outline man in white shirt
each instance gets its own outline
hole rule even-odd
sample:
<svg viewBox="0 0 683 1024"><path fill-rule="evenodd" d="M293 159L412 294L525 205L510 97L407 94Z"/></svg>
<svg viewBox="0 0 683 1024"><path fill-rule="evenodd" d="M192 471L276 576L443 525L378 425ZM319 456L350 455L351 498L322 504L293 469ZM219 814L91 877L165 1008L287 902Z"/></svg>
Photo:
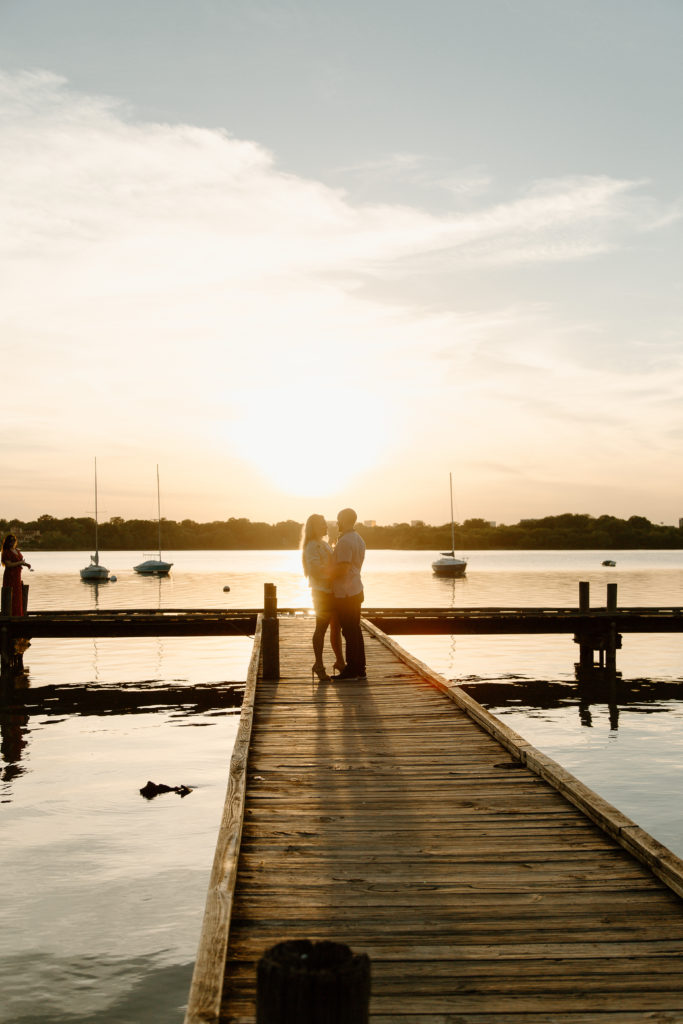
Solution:
<svg viewBox="0 0 683 1024"><path fill-rule="evenodd" d="M337 519L340 535L335 548L335 565L333 581L334 602L346 647L346 666L339 675L339 679L366 679L366 668L364 641L360 624L361 608L364 597L360 571L364 560L365 552L365 542L355 530L357 515L353 509L347 508L339 512Z"/></svg>

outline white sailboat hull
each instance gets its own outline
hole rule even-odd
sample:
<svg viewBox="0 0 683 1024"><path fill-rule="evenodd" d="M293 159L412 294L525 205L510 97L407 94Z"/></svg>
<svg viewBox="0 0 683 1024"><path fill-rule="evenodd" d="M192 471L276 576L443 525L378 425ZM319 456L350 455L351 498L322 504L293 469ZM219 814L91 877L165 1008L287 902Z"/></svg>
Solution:
<svg viewBox="0 0 683 1024"><path fill-rule="evenodd" d="M135 566L133 570L140 574L145 575L163 576L168 574L173 564L159 559L149 559Z"/></svg>
<svg viewBox="0 0 683 1024"><path fill-rule="evenodd" d="M80 576L82 580L89 581L108 581L109 577L109 572L107 568L98 564L92 564L80 570Z"/></svg>
<svg viewBox="0 0 683 1024"><path fill-rule="evenodd" d="M467 561L450 555L446 555L432 562L432 570L437 576L450 577L461 577L465 575L467 565Z"/></svg>

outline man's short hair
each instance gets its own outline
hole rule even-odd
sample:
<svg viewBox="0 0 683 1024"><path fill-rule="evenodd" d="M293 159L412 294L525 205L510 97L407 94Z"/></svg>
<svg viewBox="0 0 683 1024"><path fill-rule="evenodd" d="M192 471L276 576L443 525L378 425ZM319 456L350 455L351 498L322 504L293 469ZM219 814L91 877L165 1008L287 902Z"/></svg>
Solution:
<svg viewBox="0 0 683 1024"><path fill-rule="evenodd" d="M353 529L357 520L357 513L351 508L345 508L340 511L337 516L337 521L340 529L345 530Z"/></svg>

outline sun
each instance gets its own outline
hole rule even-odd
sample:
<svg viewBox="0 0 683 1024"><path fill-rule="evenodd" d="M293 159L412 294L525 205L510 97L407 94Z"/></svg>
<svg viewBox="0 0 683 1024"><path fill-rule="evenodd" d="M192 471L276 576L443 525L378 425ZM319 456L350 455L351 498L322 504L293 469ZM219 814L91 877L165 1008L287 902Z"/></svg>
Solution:
<svg viewBox="0 0 683 1024"><path fill-rule="evenodd" d="M326 496L345 488L355 476L370 469L380 461L389 441L390 433L386 413L379 401L370 394L327 385L324 394L306 395L299 390L293 399L293 392L261 392L259 404L249 403L231 432L238 454L285 494L302 497Z"/></svg>

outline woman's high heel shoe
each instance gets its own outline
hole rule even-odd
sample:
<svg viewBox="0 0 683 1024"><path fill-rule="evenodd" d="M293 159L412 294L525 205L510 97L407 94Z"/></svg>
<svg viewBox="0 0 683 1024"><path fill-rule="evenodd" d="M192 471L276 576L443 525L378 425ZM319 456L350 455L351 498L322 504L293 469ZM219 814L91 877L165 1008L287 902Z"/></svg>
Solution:
<svg viewBox="0 0 683 1024"><path fill-rule="evenodd" d="M336 660L333 665L333 671L337 673L337 674L343 671L346 666L343 661Z"/></svg>
<svg viewBox="0 0 683 1024"><path fill-rule="evenodd" d="M316 675L320 681L329 681L330 677L327 673L325 668L323 664L315 663L312 667L312 683Z"/></svg>

